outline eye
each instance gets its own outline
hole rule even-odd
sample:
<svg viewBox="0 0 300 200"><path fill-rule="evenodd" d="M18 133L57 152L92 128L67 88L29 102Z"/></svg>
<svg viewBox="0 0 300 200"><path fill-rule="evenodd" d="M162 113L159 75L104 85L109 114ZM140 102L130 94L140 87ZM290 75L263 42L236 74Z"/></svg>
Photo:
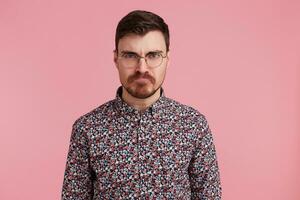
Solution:
<svg viewBox="0 0 300 200"><path fill-rule="evenodd" d="M132 53L123 53L122 56L124 58L130 59L135 58L133 59L137 58L137 55Z"/></svg>
<svg viewBox="0 0 300 200"><path fill-rule="evenodd" d="M160 53L156 52L151 52L147 54L147 57L150 59L155 59L160 57Z"/></svg>

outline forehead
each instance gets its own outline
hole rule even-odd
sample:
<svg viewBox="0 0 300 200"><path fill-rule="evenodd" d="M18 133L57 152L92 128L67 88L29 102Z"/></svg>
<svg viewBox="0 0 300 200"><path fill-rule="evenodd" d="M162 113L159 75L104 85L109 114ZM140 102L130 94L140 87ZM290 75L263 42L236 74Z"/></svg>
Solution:
<svg viewBox="0 0 300 200"><path fill-rule="evenodd" d="M142 53L155 50L166 51L166 46L164 37L161 31L151 31L143 35L129 34L123 37L119 40L118 46L118 50L121 51L131 51L139 53Z"/></svg>

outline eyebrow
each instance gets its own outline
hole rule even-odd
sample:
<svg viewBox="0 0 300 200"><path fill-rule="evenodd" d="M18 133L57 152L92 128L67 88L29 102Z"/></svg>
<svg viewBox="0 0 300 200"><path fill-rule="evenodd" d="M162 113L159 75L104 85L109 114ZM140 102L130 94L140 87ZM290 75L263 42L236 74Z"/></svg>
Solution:
<svg viewBox="0 0 300 200"><path fill-rule="evenodd" d="M138 53L131 51L127 50L123 50L122 49L121 54L133 54L140 55ZM148 55L150 53L163 53L163 51L161 50L152 50L154 51L150 51L145 54Z"/></svg>

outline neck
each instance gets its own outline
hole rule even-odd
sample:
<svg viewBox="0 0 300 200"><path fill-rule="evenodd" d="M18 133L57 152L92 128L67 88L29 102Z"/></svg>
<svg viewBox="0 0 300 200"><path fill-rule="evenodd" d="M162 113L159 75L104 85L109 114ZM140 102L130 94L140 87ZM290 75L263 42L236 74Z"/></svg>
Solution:
<svg viewBox="0 0 300 200"><path fill-rule="evenodd" d="M134 97L128 93L126 89L124 88L122 88L122 98L125 102L131 106L132 106L136 109L142 112L145 111L145 110L159 99L160 95L161 88L156 91L153 95L145 99L141 99Z"/></svg>

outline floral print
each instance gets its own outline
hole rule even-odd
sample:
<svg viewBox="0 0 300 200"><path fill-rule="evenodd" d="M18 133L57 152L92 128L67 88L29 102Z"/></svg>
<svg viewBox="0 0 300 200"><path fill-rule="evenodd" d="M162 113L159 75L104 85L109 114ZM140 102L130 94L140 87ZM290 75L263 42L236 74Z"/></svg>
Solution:
<svg viewBox="0 0 300 200"><path fill-rule="evenodd" d="M212 134L205 116L193 108L166 97L162 87L160 98L142 113L122 100L122 87L120 86L116 93L116 98L98 107L77 119L73 124L62 189L62 200L89 200L112 199L186 199L221 200L221 193L220 176Z"/></svg>

